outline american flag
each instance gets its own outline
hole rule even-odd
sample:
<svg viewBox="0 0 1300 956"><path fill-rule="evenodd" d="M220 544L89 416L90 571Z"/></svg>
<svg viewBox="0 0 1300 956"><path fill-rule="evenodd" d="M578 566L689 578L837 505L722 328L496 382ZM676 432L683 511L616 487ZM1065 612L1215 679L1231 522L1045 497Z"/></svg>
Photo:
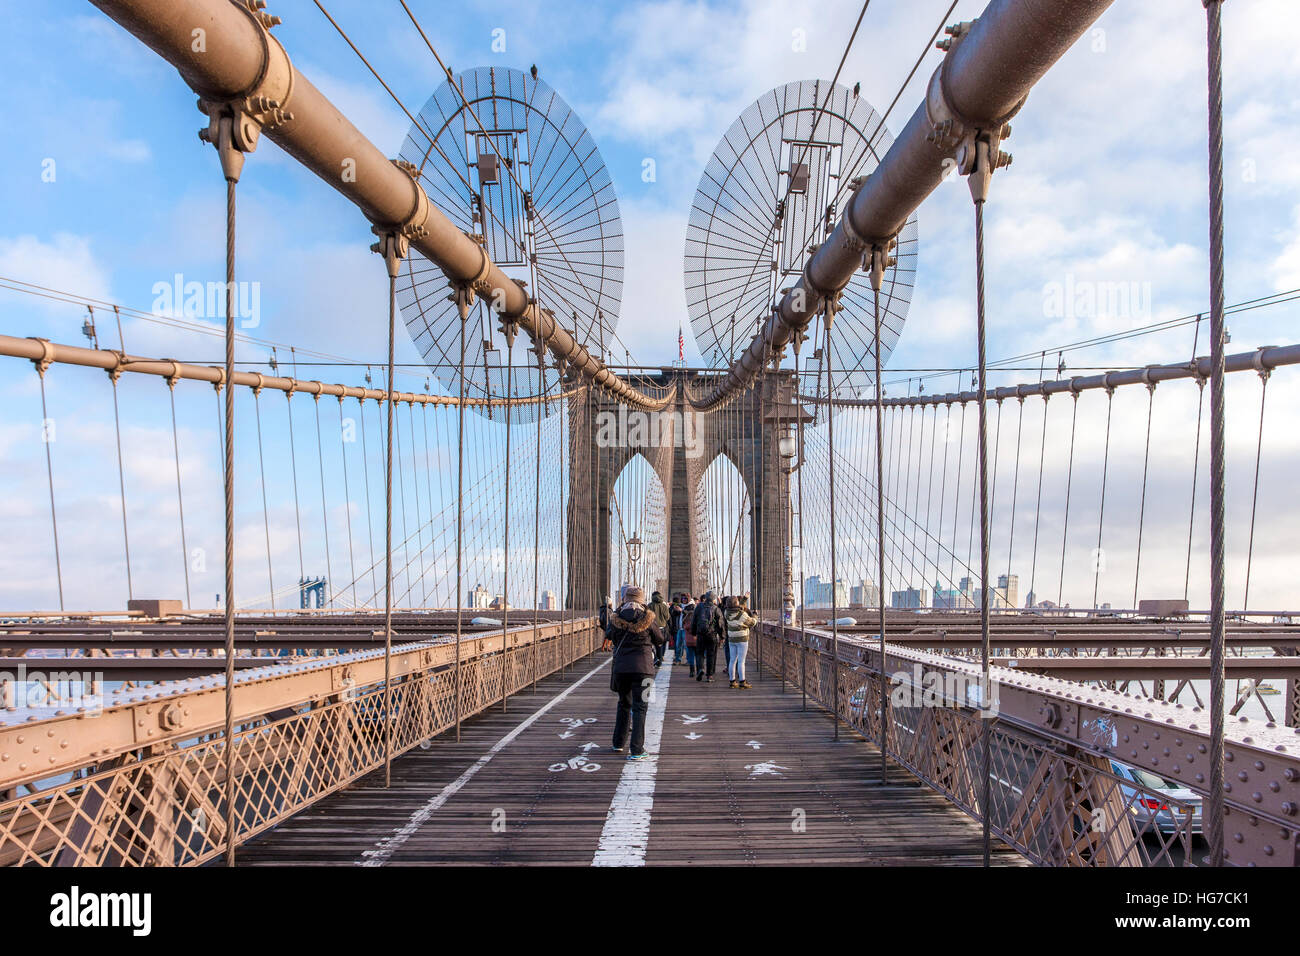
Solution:
<svg viewBox="0 0 1300 956"><path fill-rule="evenodd" d="M679 326L679 337L678 341L679 347L679 361L684 361L684 335L681 326Z"/></svg>

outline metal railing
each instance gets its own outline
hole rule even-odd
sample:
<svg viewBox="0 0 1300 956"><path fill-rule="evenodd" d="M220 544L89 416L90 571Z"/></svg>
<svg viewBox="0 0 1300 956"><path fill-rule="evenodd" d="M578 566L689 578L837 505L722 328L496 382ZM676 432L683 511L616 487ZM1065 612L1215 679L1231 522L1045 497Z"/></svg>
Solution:
<svg viewBox="0 0 1300 956"><path fill-rule="evenodd" d="M100 712L64 713L0 728L0 865L197 865L216 858L227 846L223 728L224 684L220 678L184 681L114 700ZM386 725L391 725L392 754L402 754L546 675L593 652L601 642L595 620L586 618L463 638L457 658L455 639L404 645L392 651L392 710L385 715L384 654L370 651L299 661L239 673L235 686L235 843L242 843L385 764Z"/></svg>
<svg viewBox="0 0 1300 956"><path fill-rule="evenodd" d="M1183 707L1057 679L995 672L991 697L979 688L978 666L889 644L886 654L885 748L889 757L971 816L982 821L982 724L991 718L989 819L992 834L1035 864L1061 866L1196 866L1207 852L1200 839L1202 791L1173 793L1147 784L1149 773L1183 784L1197 773L1190 758L1204 754L1208 728L1186 723ZM807 628L805 645L799 629L767 622L757 627L758 661L878 746L881 739L880 664L875 642L841 633L838 665L831 652L830 634ZM1296 865L1297 830L1283 822L1293 804L1284 800L1273 814L1261 814L1261 792L1229 793L1227 819L1231 865ZM1272 765L1238 748L1258 749L1270 742L1256 738L1276 731L1256 722L1227 745L1237 780L1276 794L1300 779L1300 758L1272 746ZM981 717L978 703L985 698L995 702L993 718ZM1084 714L1083 702L1103 719Z"/></svg>

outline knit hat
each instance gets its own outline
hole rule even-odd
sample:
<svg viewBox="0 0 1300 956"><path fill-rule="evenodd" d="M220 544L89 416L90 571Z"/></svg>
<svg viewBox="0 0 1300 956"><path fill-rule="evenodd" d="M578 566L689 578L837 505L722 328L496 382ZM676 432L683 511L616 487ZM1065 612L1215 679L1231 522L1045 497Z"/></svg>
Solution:
<svg viewBox="0 0 1300 956"><path fill-rule="evenodd" d="M645 593L644 589L638 586L629 586L624 593L624 601L641 604L645 604Z"/></svg>

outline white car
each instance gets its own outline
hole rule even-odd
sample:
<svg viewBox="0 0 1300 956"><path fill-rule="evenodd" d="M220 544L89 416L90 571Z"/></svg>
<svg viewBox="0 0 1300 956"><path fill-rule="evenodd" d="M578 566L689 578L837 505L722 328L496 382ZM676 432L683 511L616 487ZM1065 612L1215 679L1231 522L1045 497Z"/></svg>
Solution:
<svg viewBox="0 0 1300 956"><path fill-rule="evenodd" d="M1190 810L1191 820L1187 832L1194 835L1202 834L1202 797L1193 791L1149 771L1127 765L1112 759L1109 763L1116 776L1137 785L1128 787L1121 782L1121 789L1139 830L1144 832L1153 827L1165 835L1182 831L1187 826L1186 815ZM1152 796L1151 792L1159 793L1159 797Z"/></svg>

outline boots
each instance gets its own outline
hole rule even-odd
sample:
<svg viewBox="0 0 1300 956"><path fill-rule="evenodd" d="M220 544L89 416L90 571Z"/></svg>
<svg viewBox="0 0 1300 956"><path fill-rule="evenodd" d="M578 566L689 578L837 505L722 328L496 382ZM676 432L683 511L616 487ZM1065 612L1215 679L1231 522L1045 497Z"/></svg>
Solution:
<svg viewBox="0 0 1300 956"><path fill-rule="evenodd" d="M740 686L736 680L732 679L729 683L729 689L736 689Z"/></svg>
<svg viewBox="0 0 1300 956"><path fill-rule="evenodd" d="M740 687L743 689L752 689L752 684L748 680L740 681Z"/></svg>

